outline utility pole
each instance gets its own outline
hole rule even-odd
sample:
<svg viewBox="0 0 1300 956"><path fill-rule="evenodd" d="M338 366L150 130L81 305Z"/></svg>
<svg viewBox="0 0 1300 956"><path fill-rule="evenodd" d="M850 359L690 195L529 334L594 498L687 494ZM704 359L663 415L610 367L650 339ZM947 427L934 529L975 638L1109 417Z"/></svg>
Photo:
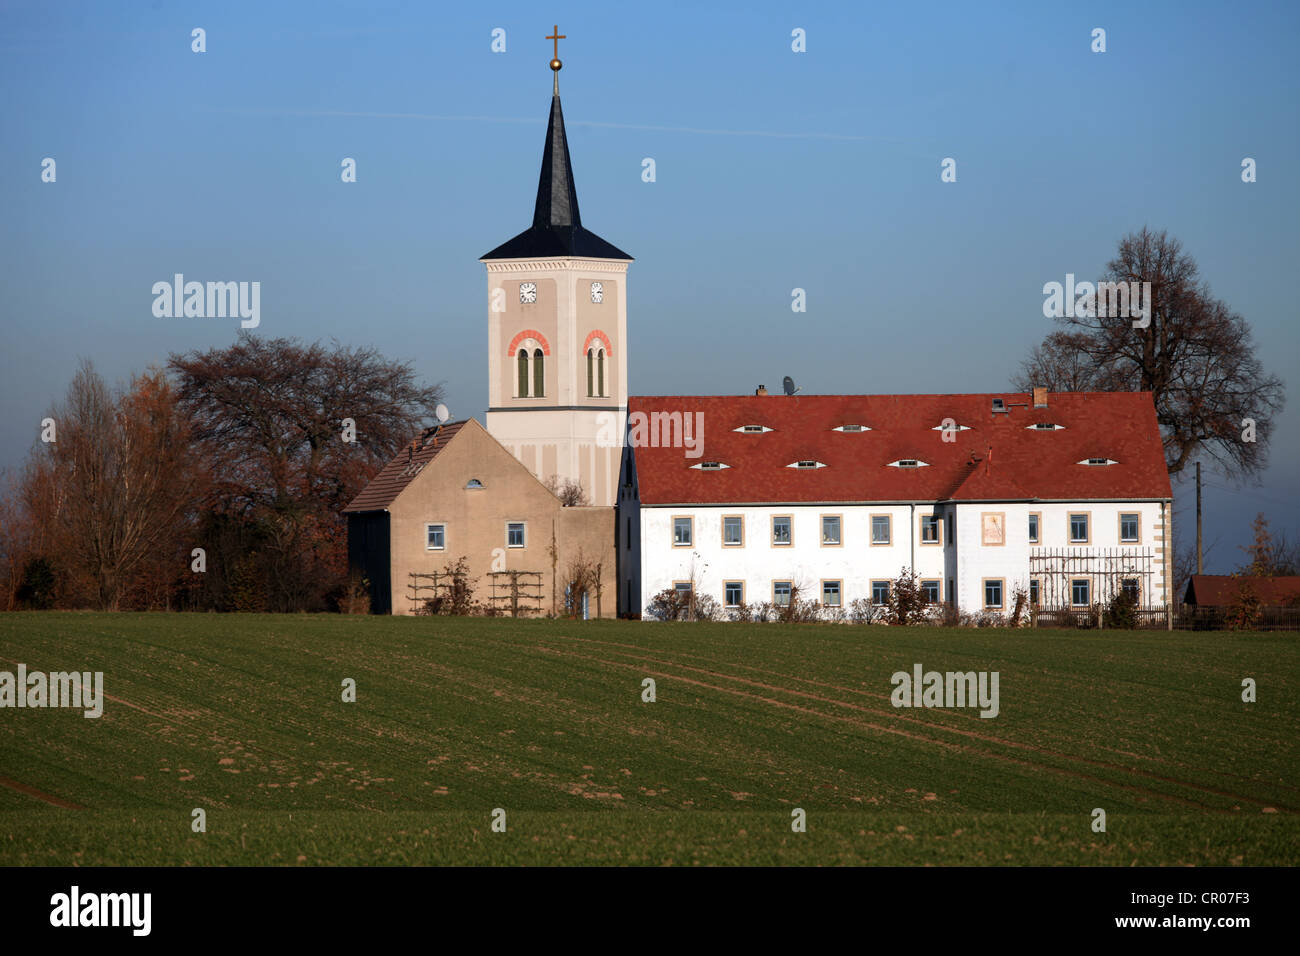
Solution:
<svg viewBox="0 0 1300 956"><path fill-rule="evenodd" d="M1201 464L1198 460L1196 464L1196 566L1198 575L1203 574L1202 529L1202 497Z"/></svg>

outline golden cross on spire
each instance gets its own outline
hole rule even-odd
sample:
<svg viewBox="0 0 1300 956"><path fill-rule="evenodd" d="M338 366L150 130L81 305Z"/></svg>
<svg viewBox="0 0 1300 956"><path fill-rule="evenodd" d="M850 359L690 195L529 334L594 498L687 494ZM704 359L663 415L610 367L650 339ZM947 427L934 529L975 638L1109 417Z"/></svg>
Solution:
<svg viewBox="0 0 1300 956"><path fill-rule="evenodd" d="M553 58L550 64L552 70L557 72L561 69L562 64L558 57L558 40L568 38L564 35L558 34L558 25L553 27L553 34L545 38L553 40Z"/></svg>

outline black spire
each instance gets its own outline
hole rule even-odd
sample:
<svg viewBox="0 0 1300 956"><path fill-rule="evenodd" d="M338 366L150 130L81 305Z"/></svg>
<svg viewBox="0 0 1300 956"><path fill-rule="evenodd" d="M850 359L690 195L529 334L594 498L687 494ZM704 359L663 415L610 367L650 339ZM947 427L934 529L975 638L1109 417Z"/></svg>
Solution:
<svg viewBox="0 0 1300 956"><path fill-rule="evenodd" d="M540 175L533 223L533 227L539 229L581 226L578 203L565 131L560 98L557 94L552 97L551 108Z"/></svg>
<svg viewBox="0 0 1300 956"><path fill-rule="evenodd" d="M533 223L531 227L483 256L484 260L570 256L628 260L633 258L582 227L558 88L553 96L539 180Z"/></svg>

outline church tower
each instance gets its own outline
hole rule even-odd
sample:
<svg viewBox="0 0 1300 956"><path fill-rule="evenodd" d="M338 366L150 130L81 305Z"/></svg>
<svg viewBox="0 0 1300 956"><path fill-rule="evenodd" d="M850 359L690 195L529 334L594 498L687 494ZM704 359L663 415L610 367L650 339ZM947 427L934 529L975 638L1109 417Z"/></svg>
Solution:
<svg viewBox="0 0 1300 956"><path fill-rule="evenodd" d="M579 482L594 505L612 506L615 502L627 406L626 273L632 257L582 227L558 89L559 59L557 29L551 38L555 43L553 92L532 226L482 257L488 280L489 407L486 415L487 430L544 482L552 476Z"/></svg>

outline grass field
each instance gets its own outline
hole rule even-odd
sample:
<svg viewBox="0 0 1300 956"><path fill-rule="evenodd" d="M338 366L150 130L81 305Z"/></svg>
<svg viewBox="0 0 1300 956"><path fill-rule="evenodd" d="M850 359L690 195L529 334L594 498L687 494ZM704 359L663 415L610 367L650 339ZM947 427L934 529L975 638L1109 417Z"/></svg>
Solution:
<svg viewBox="0 0 1300 956"><path fill-rule="evenodd" d="M0 614L0 669L104 671L105 713L96 721L75 710L0 709L0 864L901 864L1294 865L1300 862L1300 650L1293 635L1237 633L1077 632L291 616ZM927 670L999 671L1000 714L983 720L975 709L894 709L889 676L918 662ZM1258 703L1241 701L1242 678L1258 681ZM791 832L791 810L807 812L807 833ZM343 678L357 680L357 702L341 701ZM207 811L207 832L190 830L194 807ZM507 832L491 831L493 808L506 810ZM657 681L657 701L641 701L643 678ZM1092 810L1106 810L1107 832L1092 832Z"/></svg>

